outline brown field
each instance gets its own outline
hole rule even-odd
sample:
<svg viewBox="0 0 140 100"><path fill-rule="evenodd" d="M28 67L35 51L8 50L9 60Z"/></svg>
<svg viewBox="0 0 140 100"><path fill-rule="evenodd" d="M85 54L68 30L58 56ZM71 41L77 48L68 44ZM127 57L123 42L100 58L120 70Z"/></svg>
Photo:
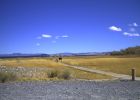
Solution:
<svg viewBox="0 0 140 100"><path fill-rule="evenodd" d="M77 57L65 57L63 60L63 62L68 64L80 66L86 67L92 69L97 69L105 71L116 72L114 73L129 74L130 76L131 72L131 69L134 68L136 69L137 76L140 76L140 57L136 56L81 56Z"/></svg>
<svg viewBox="0 0 140 100"><path fill-rule="evenodd" d="M112 77L110 76L102 75L94 73L92 73L75 69L74 68L70 68L65 66L60 63L58 63L54 61L50 58L49 57L47 58L12 58L0 59L0 72L10 72L14 73L18 76L18 80L61 80L56 77L54 78L48 78L47 73L48 71L55 70L59 73L64 71L66 71L64 70L69 71L71 79L86 79L90 80L99 79L109 79Z"/></svg>

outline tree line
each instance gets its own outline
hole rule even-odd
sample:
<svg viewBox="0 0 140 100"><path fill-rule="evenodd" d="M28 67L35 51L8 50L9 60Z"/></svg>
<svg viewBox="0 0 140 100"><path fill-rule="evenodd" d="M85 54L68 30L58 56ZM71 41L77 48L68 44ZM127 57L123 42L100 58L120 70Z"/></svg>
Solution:
<svg viewBox="0 0 140 100"><path fill-rule="evenodd" d="M134 46L136 47L131 47L124 49L123 49L119 51L115 51L111 52L111 55L140 55L140 46Z"/></svg>

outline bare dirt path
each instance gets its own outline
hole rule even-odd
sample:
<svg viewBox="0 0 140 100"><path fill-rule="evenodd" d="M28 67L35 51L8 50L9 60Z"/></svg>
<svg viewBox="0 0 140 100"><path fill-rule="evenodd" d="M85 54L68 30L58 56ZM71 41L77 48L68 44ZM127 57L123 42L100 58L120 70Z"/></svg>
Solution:
<svg viewBox="0 0 140 100"><path fill-rule="evenodd" d="M129 75L122 74L118 74L116 73L103 71L95 69L91 69L79 66L70 65L68 64L62 63L63 65L77 69L90 72L95 73L106 75L113 76L111 77L122 79L128 79L126 80L131 79L131 76ZM136 77L136 80L140 80L140 77Z"/></svg>

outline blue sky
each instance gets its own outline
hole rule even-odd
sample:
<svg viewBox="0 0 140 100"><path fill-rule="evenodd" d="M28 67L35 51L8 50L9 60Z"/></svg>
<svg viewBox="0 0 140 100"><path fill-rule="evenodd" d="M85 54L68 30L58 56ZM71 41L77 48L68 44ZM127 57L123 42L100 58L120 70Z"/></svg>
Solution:
<svg viewBox="0 0 140 100"><path fill-rule="evenodd" d="M100 52L117 50L128 47L132 46L136 46L140 45L140 12L139 14L140 6L140 0L0 0L0 54L11 53L48 53L71 52Z"/></svg>

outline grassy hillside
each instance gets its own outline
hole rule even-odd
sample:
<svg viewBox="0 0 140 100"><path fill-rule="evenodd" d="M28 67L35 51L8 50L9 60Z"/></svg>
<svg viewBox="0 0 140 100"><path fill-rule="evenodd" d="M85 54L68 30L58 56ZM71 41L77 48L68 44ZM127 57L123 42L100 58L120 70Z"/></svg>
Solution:
<svg viewBox="0 0 140 100"><path fill-rule="evenodd" d="M110 54L113 55L140 55L140 46L135 46L137 47L131 47L124 49L123 49L119 51L114 51Z"/></svg>

